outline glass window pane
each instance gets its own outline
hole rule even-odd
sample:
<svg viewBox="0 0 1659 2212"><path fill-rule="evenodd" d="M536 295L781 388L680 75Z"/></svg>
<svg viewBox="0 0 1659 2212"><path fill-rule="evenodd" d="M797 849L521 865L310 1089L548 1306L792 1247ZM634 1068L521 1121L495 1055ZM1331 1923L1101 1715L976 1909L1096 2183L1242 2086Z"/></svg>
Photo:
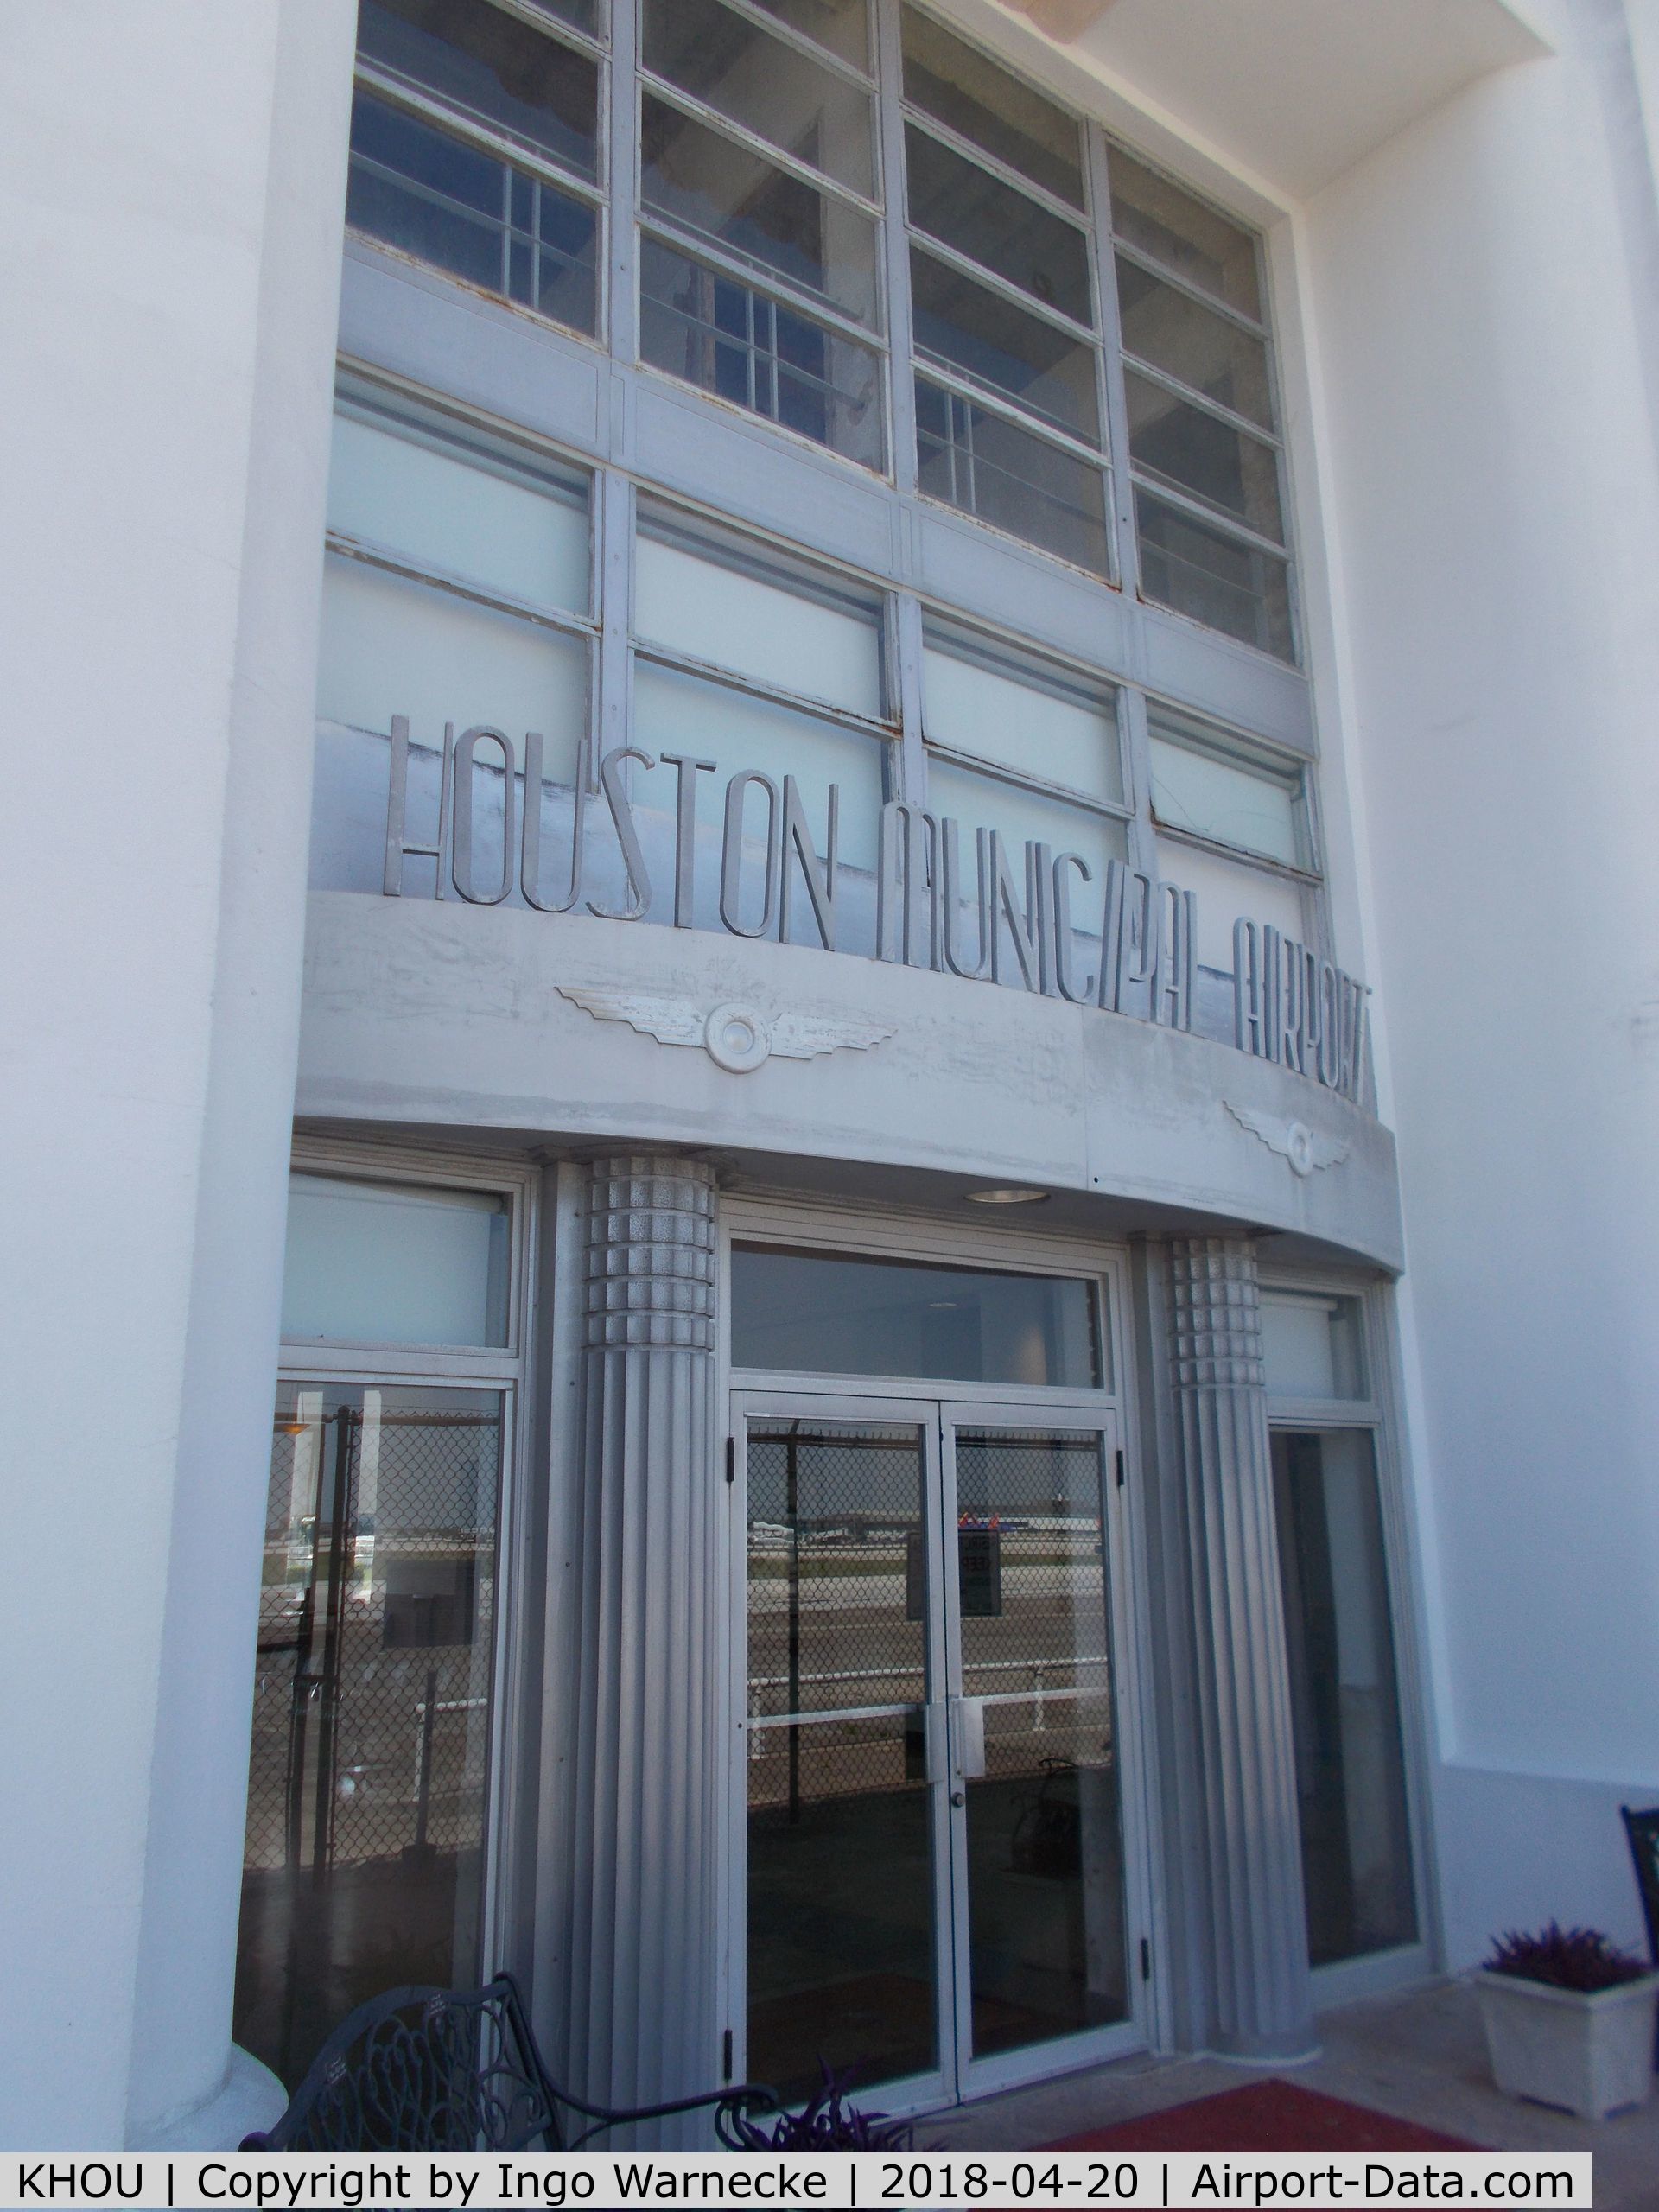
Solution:
<svg viewBox="0 0 1659 2212"><path fill-rule="evenodd" d="M1191 283L1259 321L1262 314L1255 238L1247 231L1146 167L1114 144L1109 153L1114 229L1119 236Z"/></svg>
<svg viewBox="0 0 1659 2212"><path fill-rule="evenodd" d="M496 1596L496 1529L505 1428L503 1395L488 1390L334 1384L318 1381L279 1385L272 1442L256 1669L234 2018L236 2038L295 2088L324 2038L358 2004L401 1984L472 1986L480 1980Z"/></svg>
<svg viewBox="0 0 1659 2212"><path fill-rule="evenodd" d="M915 9L903 10L904 92L909 101L1057 196L1082 207L1084 200L1078 127L1074 119L1046 98Z"/></svg>
<svg viewBox="0 0 1659 2212"><path fill-rule="evenodd" d="M873 893L884 775L885 741L847 727L640 658L633 670L635 741L655 756L665 750L715 761L716 772L696 776L696 925L718 930L726 783L741 770L757 769L770 778L781 796L785 775L796 777L815 853L828 866L828 787L839 790L837 950L874 950ZM634 814L653 880L652 918L670 919L673 903L677 771L662 764L635 775ZM767 809L764 792L753 787L747 797L739 911L745 925L757 925L766 909ZM791 941L821 943L795 858L791 855ZM780 819L770 825L774 848L783 831Z"/></svg>
<svg viewBox="0 0 1659 2212"><path fill-rule="evenodd" d="M373 1183L296 1173L291 1177L282 1332L288 1339L428 1345L499 1346L507 1343L510 1203L497 1194Z"/></svg>
<svg viewBox="0 0 1659 2212"><path fill-rule="evenodd" d="M1110 575L1106 521L1103 471L985 409L918 378L916 382L919 484L923 493L1098 575Z"/></svg>
<svg viewBox="0 0 1659 2212"><path fill-rule="evenodd" d="M1012 302L914 245L911 254L916 349L998 391L1088 442L1099 442L1096 347L1090 343L1017 307Z"/></svg>
<svg viewBox="0 0 1659 2212"><path fill-rule="evenodd" d="M1137 467L1242 522L1263 536L1282 543L1284 536L1275 449L1176 396L1166 388L1129 372L1126 373L1131 453Z"/></svg>
<svg viewBox="0 0 1659 2212"><path fill-rule="evenodd" d="M695 121L648 92L642 94L642 193L645 206L701 232L733 252L813 292L849 315L871 324L876 318L874 225L868 217L762 159L737 141Z"/></svg>
<svg viewBox="0 0 1659 2212"><path fill-rule="evenodd" d="M732 1255L732 1362L734 1366L813 1373L925 1376L950 1380L1089 1388L1105 1387L1094 1286L1086 1281L755 1245L735 1245Z"/></svg>
<svg viewBox="0 0 1659 2212"><path fill-rule="evenodd" d="M528 730L544 734L549 779L571 783L579 740L588 728L588 644L437 589L380 571L344 556L329 555L326 565L316 712L324 720L388 734L394 714L409 717L412 740L436 747L447 720L460 731L480 723L501 729L518 745Z"/></svg>
<svg viewBox="0 0 1659 2212"><path fill-rule="evenodd" d="M1315 1967L1411 1942L1417 1934L1403 1752L1382 1526L1371 1436L1367 1431L1274 1433L1272 1446L1279 1555L1288 1656L1310 1958Z"/></svg>
<svg viewBox="0 0 1659 2212"><path fill-rule="evenodd" d="M1264 1290L1262 1294L1262 1323L1267 1389L1281 1397L1357 1400L1366 1395L1362 1346L1361 1300L1352 1296Z"/></svg>
<svg viewBox="0 0 1659 2212"><path fill-rule="evenodd" d="M909 216L912 224L1080 323L1094 327L1086 232L966 159L912 123L906 125Z"/></svg>
<svg viewBox="0 0 1659 2212"><path fill-rule="evenodd" d="M1243 542L1137 487L1135 498L1142 590L1149 599L1288 661L1294 658L1291 627L1287 563L1282 558Z"/></svg>
<svg viewBox="0 0 1659 2212"><path fill-rule="evenodd" d="M360 232L577 330L592 333L596 320L597 217L593 208L361 91L353 99L346 222Z"/></svg>
<svg viewBox="0 0 1659 2212"><path fill-rule="evenodd" d="M810 38L839 58L865 70L869 67L869 41L867 0L755 0L758 5L781 22Z"/></svg>
<svg viewBox="0 0 1659 2212"><path fill-rule="evenodd" d="M594 174L598 68L594 60L486 0L359 0L359 50L361 55L485 122L502 128L589 175Z"/></svg>
<svg viewBox="0 0 1659 2212"><path fill-rule="evenodd" d="M1090 798L1122 800L1122 772L1115 696L1109 690L1094 692L1004 663L930 639L925 645L925 730L933 741L1078 791Z"/></svg>
<svg viewBox="0 0 1659 2212"><path fill-rule="evenodd" d="M582 489L525 480L454 450L447 450L377 423L343 414L335 417L328 487L328 527L340 534L534 605L586 612L589 603L589 538L586 496Z"/></svg>
<svg viewBox="0 0 1659 2212"><path fill-rule="evenodd" d="M1107 863L1128 857L1125 823L992 777L978 775L929 754L927 808L937 816L958 823L963 911L955 924L962 959L971 963L984 949L977 942L978 861L976 832L981 827L1001 833L1021 906L1025 912L1027 842L1045 842L1054 857L1069 851L1081 855L1090 874L1084 883L1075 868L1065 871L1073 929L1071 962L1078 985L1097 969L1103 919ZM1006 972L1019 981L1018 961L1005 939Z"/></svg>
<svg viewBox="0 0 1659 2212"><path fill-rule="evenodd" d="M1197 958L1200 963L1230 976L1234 969L1233 925L1240 915L1277 928L1284 937L1300 942L1304 938L1302 893L1298 886L1284 878L1198 848L1160 836L1156 841L1157 863L1161 879L1198 895Z"/></svg>
<svg viewBox="0 0 1659 2212"><path fill-rule="evenodd" d="M880 358L878 353L647 236L641 240L641 353L650 365L879 471L885 459Z"/></svg>
<svg viewBox="0 0 1659 2212"><path fill-rule="evenodd" d="M1105 1566L1101 1442L1096 1434L957 1427L952 1439L963 1695L976 1702L983 1729L984 1772L964 1785L972 2050L977 2058L1128 2018L1130 2005L1122 1830Z"/></svg>
<svg viewBox="0 0 1659 2212"><path fill-rule="evenodd" d="M868 198L874 194L870 97L866 92L713 0L646 0L643 28L644 65L749 130Z"/></svg>
<svg viewBox="0 0 1659 2212"><path fill-rule="evenodd" d="M1124 348L1211 399L1270 430L1275 426L1265 343L1120 254L1116 260Z"/></svg>
<svg viewBox="0 0 1659 2212"><path fill-rule="evenodd" d="M1186 725L1154 709L1150 740L1153 810L1160 823L1260 854L1293 867L1306 867L1310 858L1303 829L1302 771L1255 763L1243 750L1196 741L1186 734Z"/></svg>
<svg viewBox="0 0 1659 2212"><path fill-rule="evenodd" d="M694 553L641 530L636 542L635 626L637 635L782 689L879 720L882 707L880 630L876 616L768 581L745 569Z"/></svg>

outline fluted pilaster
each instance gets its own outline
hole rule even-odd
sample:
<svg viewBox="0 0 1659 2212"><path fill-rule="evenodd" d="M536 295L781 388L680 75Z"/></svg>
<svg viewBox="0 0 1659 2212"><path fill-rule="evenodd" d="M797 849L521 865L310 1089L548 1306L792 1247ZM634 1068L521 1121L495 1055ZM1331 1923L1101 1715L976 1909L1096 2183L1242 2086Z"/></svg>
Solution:
<svg viewBox="0 0 1659 2212"><path fill-rule="evenodd" d="M579 1481L575 1710L568 1842L570 1916L560 1993L564 2064L583 2094L613 2105L658 2102L716 2087L715 1963L717 1591L714 1378L715 1268L713 1174L704 1164L667 1154L607 1157L591 1167L588 1228L582 1459ZM677 2122L652 2139L665 2146L700 2143L707 2129Z"/></svg>
<svg viewBox="0 0 1659 2212"><path fill-rule="evenodd" d="M1179 1239L1170 1246L1172 1359L1192 1578L1196 1702L1201 1745L1217 2046L1237 2056L1286 2056L1308 2050L1314 2042L1290 1702L1266 1413L1255 1249L1246 1238Z"/></svg>

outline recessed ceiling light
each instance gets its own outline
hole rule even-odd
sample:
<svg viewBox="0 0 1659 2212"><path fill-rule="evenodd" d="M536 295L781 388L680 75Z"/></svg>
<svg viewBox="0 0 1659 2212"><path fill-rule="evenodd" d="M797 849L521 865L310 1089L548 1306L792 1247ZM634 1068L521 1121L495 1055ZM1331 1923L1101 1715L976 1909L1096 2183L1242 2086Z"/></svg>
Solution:
<svg viewBox="0 0 1659 2212"><path fill-rule="evenodd" d="M965 1195L969 1202L987 1205L1018 1205L1046 1202L1049 1193L1040 1189L1019 1186L989 1188L969 1192Z"/></svg>

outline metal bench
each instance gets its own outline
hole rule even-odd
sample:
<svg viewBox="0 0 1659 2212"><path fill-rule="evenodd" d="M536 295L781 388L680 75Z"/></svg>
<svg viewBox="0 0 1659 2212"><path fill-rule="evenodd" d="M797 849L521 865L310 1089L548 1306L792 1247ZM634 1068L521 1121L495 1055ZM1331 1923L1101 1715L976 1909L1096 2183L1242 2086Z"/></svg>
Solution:
<svg viewBox="0 0 1659 2212"><path fill-rule="evenodd" d="M243 2151L519 2151L531 2147L574 2152L612 2126L711 2107L717 2134L729 2149L747 2148L733 2123L747 2111L779 2112L782 2105L771 2089L747 2084L649 2107L618 2110L589 2104L557 2088L543 2063L514 1980L502 1974L480 1989L463 1992L413 1986L390 1991L357 2008L327 2039L283 2113L270 2131L245 2137Z"/></svg>

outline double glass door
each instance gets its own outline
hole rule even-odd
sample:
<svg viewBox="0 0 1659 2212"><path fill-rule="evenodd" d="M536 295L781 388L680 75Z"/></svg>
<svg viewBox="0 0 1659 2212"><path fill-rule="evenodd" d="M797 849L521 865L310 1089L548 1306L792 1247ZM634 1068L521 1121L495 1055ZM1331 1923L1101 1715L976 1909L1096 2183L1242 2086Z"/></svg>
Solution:
<svg viewBox="0 0 1659 2212"><path fill-rule="evenodd" d="M741 1724L747 1853L734 1905L734 2011L746 2028L741 2071L798 2095L846 2069L889 2105L940 2101L1145 2042L1140 1802L1120 1630L1128 1611L1113 1417L1095 1408L740 1395L734 1408L745 1479L746 1708Z"/></svg>

